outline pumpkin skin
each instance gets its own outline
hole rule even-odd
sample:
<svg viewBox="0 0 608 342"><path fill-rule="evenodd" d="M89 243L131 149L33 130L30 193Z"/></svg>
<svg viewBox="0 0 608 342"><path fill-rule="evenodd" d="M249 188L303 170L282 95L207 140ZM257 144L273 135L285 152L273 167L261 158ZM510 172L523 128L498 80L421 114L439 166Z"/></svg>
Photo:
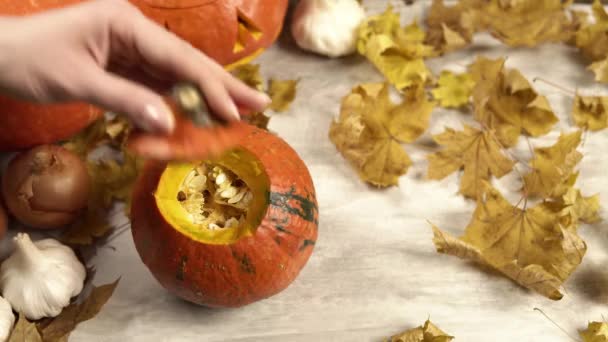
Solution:
<svg viewBox="0 0 608 342"><path fill-rule="evenodd" d="M282 291L295 279L310 257L317 237L318 213L314 186L307 168L292 148L279 137L249 125L249 133L241 142L241 148L255 157L266 173L269 185L261 201L267 206L260 216L260 223L251 235L241 237L233 242L221 244L211 244L198 241L177 230L167 222L160 210L154 195L168 164L157 161L151 161L147 163L134 189L131 208L132 232L136 248L142 260L162 286L174 294L190 302L210 307L239 307L269 297Z"/></svg>
<svg viewBox="0 0 608 342"><path fill-rule="evenodd" d="M255 56L274 43L281 31L288 6L288 0L129 0L135 5L147 16L188 42L218 62L223 65L237 64ZM237 42L240 42L240 46L236 51Z"/></svg>

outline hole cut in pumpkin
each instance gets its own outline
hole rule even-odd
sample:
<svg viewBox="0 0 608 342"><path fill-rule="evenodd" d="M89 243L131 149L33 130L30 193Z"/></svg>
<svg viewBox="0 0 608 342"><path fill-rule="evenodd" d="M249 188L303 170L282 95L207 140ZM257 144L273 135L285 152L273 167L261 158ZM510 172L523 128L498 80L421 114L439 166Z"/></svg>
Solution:
<svg viewBox="0 0 608 342"><path fill-rule="evenodd" d="M217 159L191 163L170 164L162 174L155 196L160 213L174 228L192 239L211 244L227 244L232 243L243 237L252 235L262 220L268 207L269 180L257 158L245 150L238 149L226 153Z"/></svg>
<svg viewBox="0 0 608 342"><path fill-rule="evenodd" d="M237 17L238 27L237 38L235 44L233 48L233 52L236 53L240 52L244 50L250 37L257 41L261 38L263 34L261 30L255 25L251 19L250 19L239 10L237 10Z"/></svg>

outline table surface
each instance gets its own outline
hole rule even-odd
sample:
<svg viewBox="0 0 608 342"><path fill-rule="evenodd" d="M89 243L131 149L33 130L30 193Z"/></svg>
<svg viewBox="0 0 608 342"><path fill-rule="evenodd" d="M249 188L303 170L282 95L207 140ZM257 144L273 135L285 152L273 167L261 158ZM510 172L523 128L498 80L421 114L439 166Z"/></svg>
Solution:
<svg viewBox="0 0 608 342"><path fill-rule="evenodd" d="M269 299L238 309L213 310L188 304L167 293L153 278L136 254L126 218L117 211L113 219L118 229L92 262L97 268L96 283L101 284L123 277L114 295L96 318L80 325L72 335L71 341L378 341L384 337L422 324L428 317L459 341L571 341L569 337L533 308L538 307L573 336L591 320L601 320L608 300L608 271L605 265L608 246L608 223L582 227L581 234L588 244L588 251L581 265L564 285L565 298L556 302L521 288L509 280L452 257L435 253L429 221L456 235L462 234L475 205L458 195L458 174L441 181L425 181L427 145L431 134L439 133L447 126L458 128L467 118L459 113L438 108L434 111L430 131L416 143L406 146L414 164L396 187L381 191L372 189L362 183L328 138L329 124L339 111L340 101L356 84L383 80L372 66L360 57L329 60L299 51L286 33L279 42L259 59L266 77L300 78L297 97L288 113L274 116L269 127L291 144L308 165L316 186L320 213L319 239L309 262L295 282L283 292ZM519 68L529 80L539 76L570 89L577 88L598 94L608 90L593 82L593 75L585 70L586 63L573 48L562 45L544 45L538 48L506 48L487 36L478 34L474 47L427 62L434 72L446 69L461 72L477 53L492 57L508 56L507 66ZM587 194L599 192L604 203L602 216L607 218L608 166L608 131L586 135L579 186ZM547 97L561 120L552 133L540 139L530 139L535 144L552 144L561 130L572 130L569 118L572 96L552 87L537 82L536 89ZM429 2L417 1L411 6L405 6L402 1L393 1L395 8L401 12L404 22L423 17ZM507 176L495 183L502 190L516 190L516 176ZM365 4L371 14L383 10L387 0L366 0ZM515 150L523 153L527 148L524 143Z"/></svg>

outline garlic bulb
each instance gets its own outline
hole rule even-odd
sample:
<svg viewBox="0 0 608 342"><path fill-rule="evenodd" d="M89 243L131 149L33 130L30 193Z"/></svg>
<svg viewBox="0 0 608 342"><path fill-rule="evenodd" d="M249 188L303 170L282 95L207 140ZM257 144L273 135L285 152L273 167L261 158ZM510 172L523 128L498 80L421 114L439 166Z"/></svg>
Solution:
<svg viewBox="0 0 608 342"><path fill-rule="evenodd" d="M11 305L14 310L23 313L30 321L46 317L55 317L70 303L70 299L81 292L86 274L85 268L70 248L53 239L46 239L33 243L28 234L20 233L14 238L15 250L9 258L5 260L0 268L0 289L4 297Z"/></svg>
<svg viewBox="0 0 608 342"><path fill-rule="evenodd" d="M11 306L7 300L1 297L0 298L0 342L4 342L7 341L10 335L15 321L15 317L12 310Z"/></svg>
<svg viewBox="0 0 608 342"><path fill-rule="evenodd" d="M300 0L295 10L292 22L291 30L296 43L303 49L331 57L338 57L350 54L355 51L359 24L365 19L365 11L357 0Z"/></svg>

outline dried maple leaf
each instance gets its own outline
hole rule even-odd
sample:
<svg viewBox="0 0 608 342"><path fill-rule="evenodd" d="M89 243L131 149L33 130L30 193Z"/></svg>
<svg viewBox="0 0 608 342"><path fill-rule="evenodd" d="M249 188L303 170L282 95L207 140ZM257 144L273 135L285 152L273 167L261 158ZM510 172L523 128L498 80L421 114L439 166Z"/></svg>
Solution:
<svg viewBox="0 0 608 342"><path fill-rule="evenodd" d="M546 207L555 212L560 216L560 223L564 226L578 227L579 223L582 222L590 224L602 221L599 212L600 206L598 194L592 196L584 197L578 189L571 187L560 197L544 203Z"/></svg>
<svg viewBox="0 0 608 342"><path fill-rule="evenodd" d="M263 91L263 78L260 71L260 65L256 64L243 64L234 69L232 73L236 77L249 86L260 91Z"/></svg>
<svg viewBox="0 0 608 342"><path fill-rule="evenodd" d="M295 98L296 94L297 80L269 80L267 90L264 89L264 81L260 71L260 66L255 64L245 64L238 67L233 70L233 75L251 87L261 91L266 91L272 100L269 108L276 112L282 112L287 110ZM267 129L268 124L270 120L269 116L262 112L253 112L243 117L243 120L250 124L263 129Z"/></svg>
<svg viewBox="0 0 608 342"><path fill-rule="evenodd" d="M600 82L607 83L608 83L608 57L607 57L603 59L595 62L590 65L589 65L587 69L592 71L595 75L595 80ZM608 31L607 34L608 36Z"/></svg>
<svg viewBox="0 0 608 342"><path fill-rule="evenodd" d="M425 33L415 22L403 28L400 25L399 15L389 6L384 13L367 18L360 26L357 45L359 53L372 62L376 67L396 88L401 89L420 83L424 83L432 78L432 74L424 62L424 58L436 55L433 47L424 44Z"/></svg>
<svg viewBox="0 0 608 342"><path fill-rule="evenodd" d="M37 329L35 323L29 322L25 316L20 313L16 324L13 329L11 334L7 342L43 342L43 340Z"/></svg>
<svg viewBox="0 0 608 342"><path fill-rule="evenodd" d="M513 206L495 189L486 184L484 194L478 198L477 207L463 237L456 238L434 226L434 243L438 252L455 256L489 266L499 271L519 284L554 300L558 300L562 298L559 288L580 263L586 251L586 246L573 227L563 227L560 223L560 215L550 210L542 203L530 208L521 209Z"/></svg>
<svg viewBox="0 0 608 342"><path fill-rule="evenodd" d="M464 169L460 185L460 192L464 195L471 198L477 198L483 189L483 182L489 180L492 175L499 178L511 171L514 164L510 159L505 156L492 131L479 130L466 125L463 131L456 131L448 127L445 132L432 137L438 144L444 146L444 149L428 156L429 163L428 174L429 179L441 179L458 170Z"/></svg>
<svg viewBox="0 0 608 342"><path fill-rule="evenodd" d="M433 0L426 19L427 31L426 43L434 47L437 51L446 52L453 51L464 47L472 41L474 29L467 21L464 15L464 6L458 3L453 6L445 6L442 0Z"/></svg>
<svg viewBox="0 0 608 342"><path fill-rule="evenodd" d="M566 13L565 8L569 6L569 2L564 3L560 0L519 0L515 1L494 0L485 2L481 6L477 1L475 7L469 10L474 11L475 25L478 30L488 29L493 36L510 46L526 46L530 47L547 42L561 42L569 40L574 33L576 26Z"/></svg>
<svg viewBox="0 0 608 342"><path fill-rule="evenodd" d="M575 44L583 54L587 58L592 61L597 61L608 57L608 14L599 0L595 0L592 6L594 21L593 23L586 23L576 32L575 39Z"/></svg>
<svg viewBox="0 0 608 342"><path fill-rule="evenodd" d="M399 334L393 336L388 339L385 339L385 342L448 342L453 341L454 337L448 335L431 322L428 319L423 325L416 328L407 330Z"/></svg>
<svg viewBox="0 0 608 342"><path fill-rule="evenodd" d="M576 94L572 111L572 116L576 125L582 128L594 131L602 130L608 126L608 96L583 96Z"/></svg>
<svg viewBox="0 0 608 342"><path fill-rule="evenodd" d="M578 174L574 174L574 169L582 158L582 154L576 150L581 142L581 131L577 131L569 134L561 134L557 142L550 147L534 148L534 158L530 161L531 171L524 175L524 191L531 196L536 196L544 198L553 197L559 197L565 194L574 183Z"/></svg>
<svg viewBox="0 0 608 342"><path fill-rule="evenodd" d="M111 297L120 279L117 279L115 282L97 287L94 287L88 296L79 303L74 303L63 309L59 315L43 325L39 325L38 328L45 342L57 342L67 340L68 336L76 327L80 323L91 319L96 316Z"/></svg>
<svg viewBox="0 0 608 342"><path fill-rule="evenodd" d="M278 80L272 79L269 81L268 94L272 100L270 107L273 111L278 112L283 112L287 110L295 98L296 94L296 88L298 81L296 80Z"/></svg>
<svg viewBox="0 0 608 342"><path fill-rule="evenodd" d="M395 105L389 99L389 84L364 84L356 87L343 99L339 118L331 124L329 136L336 147L358 172L363 180L376 186L383 187L397 184L398 177L406 172L412 162L400 144L412 142L424 132L428 126L431 111L434 107L434 103L429 102L421 85L410 88L405 91L403 104Z"/></svg>
<svg viewBox="0 0 608 342"><path fill-rule="evenodd" d="M442 71L438 80L438 87L432 90L432 94L435 99L439 101L440 105L447 108L451 107L455 108L464 106L469 103L469 99L472 93L475 83L470 73L455 74L449 71Z"/></svg>
<svg viewBox="0 0 608 342"><path fill-rule="evenodd" d="M470 71L476 83L473 93L473 101L475 113L475 119L484 125L494 129L499 140L506 148L514 145L522 132L535 137L547 134L558 120L545 97L537 94L530 84L518 70L504 68L504 59L490 60L483 57L479 57L470 67Z"/></svg>
<svg viewBox="0 0 608 342"><path fill-rule="evenodd" d="M108 210L115 201L125 201L125 214L129 217L131 196L131 190L143 166L143 160L125 151L121 163L111 159L104 159L97 161L89 161L87 165L92 181L91 194L86 212L78 221L63 232L61 239L65 243L73 245L89 245L97 238L107 235L112 230L107 217Z"/></svg>
<svg viewBox="0 0 608 342"><path fill-rule="evenodd" d="M579 333L584 342L608 342L608 323L604 322L589 322L587 329L579 331Z"/></svg>

